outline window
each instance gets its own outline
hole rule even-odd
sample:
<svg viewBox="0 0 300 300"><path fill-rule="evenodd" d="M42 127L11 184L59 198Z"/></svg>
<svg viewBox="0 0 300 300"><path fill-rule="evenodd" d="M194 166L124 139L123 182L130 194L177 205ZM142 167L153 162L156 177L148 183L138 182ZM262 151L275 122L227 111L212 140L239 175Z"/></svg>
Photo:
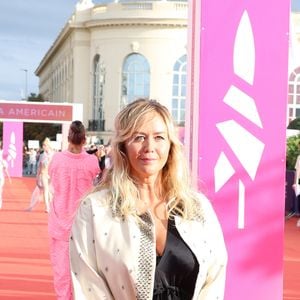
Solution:
<svg viewBox="0 0 300 300"><path fill-rule="evenodd" d="M149 64L145 57L139 54L130 54L125 60L123 65L122 76L122 106L132 102L136 99L141 97L148 98L150 93L150 69Z"/></svg>
<svg viewBox="0 0 300 300"><path fill-rule="evenodd" d="M292 120L298 117L299 117L300 105L300 67L298 67L291 73L289 78L288 97L288 114L289 112L288 120Z"/></svg>
<svg viewBox="0 0 300 300"><path fill-rule="evenodd" d="M103 64L100 60L100 56L97 54L94 59L93 68L93 119L100 122L104 120L103 100L103 92L105 81L105 68Z"/></svg>
<svg viewBox="0 0 300 300"><path fill-rule="evenodd" d="M174 65L173 70L173 74L172 97L172 115L177 125L184 126L185 120L185 111L186 91L187 69L186 71L187 63L187 57L188 56L184 55L178 59Z"/></svg>

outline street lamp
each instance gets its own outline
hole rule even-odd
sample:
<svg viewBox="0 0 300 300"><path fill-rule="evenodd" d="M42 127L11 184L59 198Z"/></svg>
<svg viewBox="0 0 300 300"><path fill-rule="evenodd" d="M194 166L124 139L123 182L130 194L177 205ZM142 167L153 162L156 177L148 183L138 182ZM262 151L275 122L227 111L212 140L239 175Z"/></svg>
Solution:
<svg viewBox="0 0 300 300"><path fill-rule="evenodd" d="M27 100L27 94L28 90L27 92L28 86L28 70L26 69L20 69L25 72L25 87L24 96L24 100Z"/></svg>

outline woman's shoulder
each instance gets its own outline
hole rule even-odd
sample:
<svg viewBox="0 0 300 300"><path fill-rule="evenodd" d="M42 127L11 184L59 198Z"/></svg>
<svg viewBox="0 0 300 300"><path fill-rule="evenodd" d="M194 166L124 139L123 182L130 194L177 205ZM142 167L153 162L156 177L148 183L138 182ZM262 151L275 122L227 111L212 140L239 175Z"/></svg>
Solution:
<svg viewBox="0 0 300 300"><path fill-rule="evenodd" d="M48 157L43 154L44 155L40 158L40 162L43 163L47 161L49 161L52 166L60 165L62 161L65 161L66 159L64 151L58 151L60 152L56 152L51 156L51 159L49 159L50 157Z"/></svg>
<svg viewBox="0 0 300 300"><path fill-rule="evenodd" d="M199 205L206 207L211 205L211 202L208 197L204 194L200 192L195 192L195 202Z"/></svg>
<svg viewBox="0 0 300 300"><path fill-rule="evenodd" d="M64 151L58 151L53 153L52 155L52 159L55 159L64 157L65 153L65 149Z"/></svg>
<svg viewBox="0 0 300 300"><path fill-rule="evenodd" d="M99 165L98 160L99 159L95 156L96 155L88 154L85 150L80 153L80 157L84 162L86 164L93 165L91 164Z"/></svg>
<svg viewBox="0 0 300 300"><path fill-rule="evenodd" d="M96 162L98 163L98 158L94 155L89 154L85 152L83 153L82 153L85 159L89 161Z"/></svg>
<svg viewBox="0 0 300 300"><path fill-rule="evenodd" d="M106 189L101 189L103 190L93 191L87 195L83 198L80 205L82 210L83 209L102 210L104 211L105 210L109 209L109 191Z"/></svg>
<svg viewBox="0 0 300 300"><path fill-rule="evenodd" d="M203 221L207 219L211 218L212 215L215 215L215 211L212 203L206 195L200 192L195 192L193 197L194 205L195 219L197 219Z"/></svg>

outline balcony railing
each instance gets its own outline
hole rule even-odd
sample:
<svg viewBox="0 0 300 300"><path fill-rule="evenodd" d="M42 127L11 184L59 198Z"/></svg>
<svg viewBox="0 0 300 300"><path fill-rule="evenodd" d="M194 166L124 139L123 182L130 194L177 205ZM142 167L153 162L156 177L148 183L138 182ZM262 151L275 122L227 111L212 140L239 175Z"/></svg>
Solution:
<svg viewBox="0 0 300 300"><path fill-rule="evenodd" d="M88 123L88 131L105 131L105 120L98 120L92 119L94 120L89 120Z"/></svg>

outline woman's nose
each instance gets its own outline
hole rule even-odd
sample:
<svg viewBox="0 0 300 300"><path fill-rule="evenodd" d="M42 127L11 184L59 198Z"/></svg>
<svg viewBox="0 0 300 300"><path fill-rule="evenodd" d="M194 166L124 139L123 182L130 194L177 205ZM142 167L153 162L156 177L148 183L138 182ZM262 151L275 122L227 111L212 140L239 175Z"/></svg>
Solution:
<svg viewBox="0 0 300 300"><path fill-rule="evenodd" d="M152 138L148 138L145 140L144 147L145 151L151 152L154 151L155 146L154 139Z"/></svg>

